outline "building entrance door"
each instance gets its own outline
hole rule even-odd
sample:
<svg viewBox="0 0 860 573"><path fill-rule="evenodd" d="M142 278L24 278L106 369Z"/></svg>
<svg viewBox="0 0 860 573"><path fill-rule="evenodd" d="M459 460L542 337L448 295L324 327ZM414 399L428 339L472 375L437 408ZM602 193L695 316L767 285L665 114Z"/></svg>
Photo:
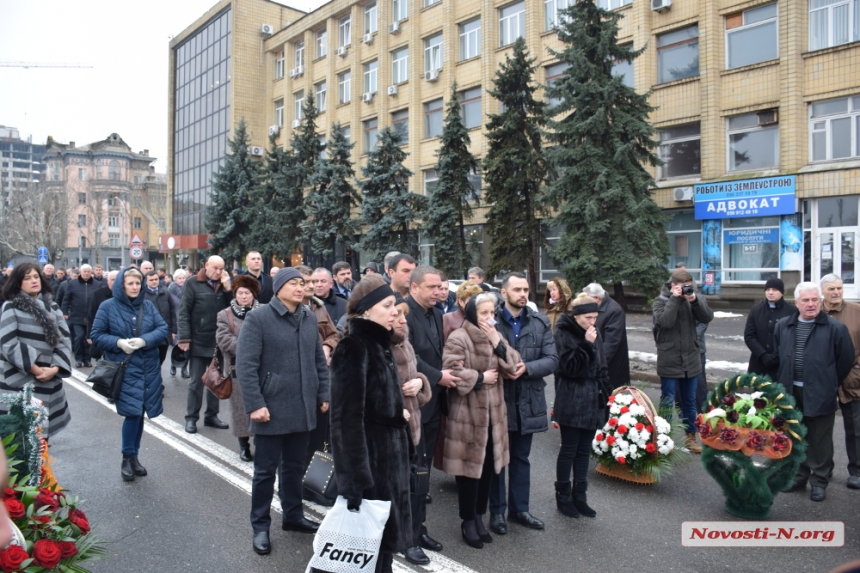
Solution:
<svg viewBox="0 0 860 573"><path fill-rule="evenodd" d="M854 299L858 298L855 286L855 272L857 252L856 245L857 227L831 227L818 233L818 260L816 282L828 274L834 273L842 278L844 287L844 299Z"/></svg>

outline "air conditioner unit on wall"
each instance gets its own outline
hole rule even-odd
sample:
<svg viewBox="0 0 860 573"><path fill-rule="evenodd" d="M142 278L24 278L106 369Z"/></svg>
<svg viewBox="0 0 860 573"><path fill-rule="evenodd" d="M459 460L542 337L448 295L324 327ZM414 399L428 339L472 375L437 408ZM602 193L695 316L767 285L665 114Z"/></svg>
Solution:
<svg viewBox="0 0 860 573"><path fill-rule="evenodd" d="M301 125L301 120L299 119L294 119L291 124L292 128L299 128Z"/></svg>
<svg viewBox="0 0 860 573"><path fill-rule="evenodd" d="M396 96L398 93L398 89L396 85L390 85L387 90L387 94L390 96Z"/></svg>
<svg viewBox="0 0 860 573"><path fill-rule="evenodd" d="M276 125L271 125L273 126L270 126L268 131L270 136L276 136L279 134L280 130L280 126Z"/></svg>
<svg viewBox="0 0 860 573"><path fill-rule="evenodd" d="M778 124L778 109L771 109L757 112L758 126L765 126Z"/></svg>
<svg viewBox="0 0 860 573"><path fill-rule="evenodd" d="M342 46L337 49L337 55L341 57L346 57L348 53L348 49L346 46Z"/></svg>
<svg viewBox="0 0 860 573"><path fill-rule="evenodd" d="M661 12L664 10L668 10L672 4L672 0L651 0L651 10Z"/></svg>
<svg viewBox="0 0 860 573"><path fill-rule="evenodd" d="M389 33L391 34L395 34L399 33L400 29L400 23L399 21L395 21L390 24L389 29Z"/></svg>
<svg viewBox="0 0 860 573"><path fill-rule="evenodd" d="M250 148L250 152L252 156L258 157L262 157L264 154L264 148L260 146L253 146L251 147Z"/></svg>
<svg viewBox="0 0 860 573"><path fill-rule="evenodd" d="M369 92L368 93L364 93L362 97L362 101L366 103L371 103L373 99L374 94Z"/></svg>
<svg viewBox="0 0 860 573"><path fill-rule="evenodd" d="M291 69L289 73L291 79L292 78L296 78L302 75L303 75L303 66L298 66L297 68Z"/></svg>
<svg viewBox="0 0 860 573"><path fill-rule="evenodd" d="M693 187L680 187L674 189L674 201L678 202L685 201L689 201L693 199Z"/></svg>
<svg viewBox="0 0 860 573"><path fill-rule="evenodd" d="M373 41L373 35L371 34L365 34L362 39L362 43L370 45Z"/></svg>
<svg viewBox="0 0 860 573"><path fill-rule="evenodd" d="M274 34L274 28L272 25L268 24L262 24L261 27L261 34L268 36L270 36Z"/></svg>
<svg viewBox="0 0 860 573"><path fill-rule="evenodd" d="M425 80L429 82L434 82L438 80L440 70L436 69L437 70L432 70L425 72L424 77Z"/></svg>

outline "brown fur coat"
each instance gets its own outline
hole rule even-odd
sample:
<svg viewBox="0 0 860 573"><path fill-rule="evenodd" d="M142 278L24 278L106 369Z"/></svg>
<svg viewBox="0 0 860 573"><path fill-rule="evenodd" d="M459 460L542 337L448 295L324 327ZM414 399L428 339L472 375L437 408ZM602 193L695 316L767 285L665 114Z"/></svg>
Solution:
<svg viewBox="0 0 860 573"><path fill-rule="evenodd" d="M417 446L421 438L421 413L420 408L430 400L432 393L427 377L417 371L417 363L414 350L408 341L408 329L405 335L400 335L395 331L392 336L392 352L396 363L398 374L401 384L413 379L418 378L423 381L423 387L416 396L403 396L404 405L410 415L409 423L411 431L413 443Z"/></svg>
<svg viewBox="0 0 860 573"><path fill-rule="evenodd" d="M443 368L453 370L452 374L461 379L454 388L448 390L448 414L443 455L443 470L450 475L480 479L483 468L489 429L493 432L494 469L497 474L509 461L508 423L502 378L512 376L520 359L519 353L507 344L504 361L496 354L484 332L467 320L462 327L451 333L444 348L443 359ZM498 369L499 379L496 384L485 384L475 391L479 375L490 369Z"/></svg>

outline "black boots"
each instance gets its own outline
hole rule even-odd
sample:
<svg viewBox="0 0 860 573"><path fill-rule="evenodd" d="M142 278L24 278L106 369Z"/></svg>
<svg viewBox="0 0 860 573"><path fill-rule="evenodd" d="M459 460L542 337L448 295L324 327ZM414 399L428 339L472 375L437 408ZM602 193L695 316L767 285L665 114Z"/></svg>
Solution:
<svg viewBox="0 0 860 573"><path fill-rule="evenodd" d="M123 453L123 459L121 467L121 473L124 481L133 481L136 476L143 476L147 475L147 471L140 463L137 458Z"/></svg>
<svg viewBox="0 0 860 573"><path fill-rule="evenodd" d="M573 499L573 503L576 509L581 514L587 517L596 517L596 511L589 507L587 503L586 490L587 492L587 482L577 482L574 484Z"/></svg>
<svg viewBox="0 0 860 573"><path fill-rule="evenodd" d="M248 437L238 437L239 443L239 456L242 461L249 462L254 459L252 454Z"/></svg>
<svg viewBox="0 0 860 573"><path fill-rule="evenodd" d="M568 480L567 482L555 482L556 496L557 506L559 511L568 517L577 518L581 515L574 504L572 496L572 488L571 484Z"/></svg>
<svg viewBox="0 0 860 573"><path fill-rule="evenodd" d="M131 460L131 465L133 472L135 476L147 476L147 470L142 466L137 458L133 457Z"/></svg>

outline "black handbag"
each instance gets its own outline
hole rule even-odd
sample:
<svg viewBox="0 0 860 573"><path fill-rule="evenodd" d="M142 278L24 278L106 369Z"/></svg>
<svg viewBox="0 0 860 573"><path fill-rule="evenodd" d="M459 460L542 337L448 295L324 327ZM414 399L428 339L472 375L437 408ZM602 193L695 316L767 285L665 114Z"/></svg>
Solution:
<svg viewBox="0 0 860 573"><path fill-rule="evenodd" d="M123 382L125 369L129 362L132 354L128 354L123 361L111 361L101 358L95 364L92 373L88 376L87 381L92 383L93 390L104 397L114 401L119 397ZM139 336L143 318L144 303L142 303L140 309L136 326L133 331L135 337Z"/></svg>
<svg viewBox="0 0 860 573"><path fill-rule="evenodd" d="M334 476L334 461L332 455L328 453L326 444L323 451L315 451L303 479L303 498L326 507L331 507L337 498L338 494L336 480Z"/></svg>
<svg viewBox="0 0 860 573"><path fill-rule="evenodd" d="M413 495L418 495L422 496L428 494L430 490L430 471L428 467L423 465L413 465L411 467L411 474L410 493Z"/></svg>

